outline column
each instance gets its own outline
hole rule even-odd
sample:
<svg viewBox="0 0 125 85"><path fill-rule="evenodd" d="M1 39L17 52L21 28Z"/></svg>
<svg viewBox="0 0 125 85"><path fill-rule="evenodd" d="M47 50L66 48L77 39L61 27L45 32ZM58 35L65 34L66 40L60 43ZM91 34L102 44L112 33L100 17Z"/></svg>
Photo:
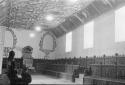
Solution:
<svg viewBox="0 0 125 85"><path fill-rule="evenodd" d="M5 27L4 26L0 26L0 75L2 72L2 68L3 56L4 44L5 32Z"/></svg>

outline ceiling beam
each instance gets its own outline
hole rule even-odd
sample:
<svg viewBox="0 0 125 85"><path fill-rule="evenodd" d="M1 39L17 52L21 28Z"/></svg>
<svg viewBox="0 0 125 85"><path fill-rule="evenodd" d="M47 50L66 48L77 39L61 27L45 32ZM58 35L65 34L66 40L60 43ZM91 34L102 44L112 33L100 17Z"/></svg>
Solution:
<svg viewBox="0 0 125 85"><path fill-rule="evenodd" d="M61 23L60 27L67 33L68 31Z"/></svg>
<svg viewBox="0 0 125 85"><path fill-rule="evenodd" d="M97 9L93 3L91 3L92 7L96 10L98 14L101 14L99 10Z"/></svg>
<svg viewBox="0 0 125 85"><path fill-rule="evenodd" d="M84 20L79 17L77 13L73 15L82 23L84 23Z"/></svg>

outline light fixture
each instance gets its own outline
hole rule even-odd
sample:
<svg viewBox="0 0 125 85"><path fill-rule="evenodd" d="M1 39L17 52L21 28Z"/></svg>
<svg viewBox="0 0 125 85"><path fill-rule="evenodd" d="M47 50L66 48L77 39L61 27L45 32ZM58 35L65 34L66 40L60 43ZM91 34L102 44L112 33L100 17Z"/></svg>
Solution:
<svg viewBox="0 0 125 85"><path fill-rule="evenodd" d="M36 26L35 29L35 31L40 32L42 30L41 26Z"/></svg>
<svg viewBox="0 0 125 85"><path fill-rule="evenodd" d="M28 35L32 38L36 36L35 35L34 33L30 33L30 35Z"/></svg>
<svg viewBox="0 0 125 85"><path fill-rule="evenodd" d="M50 21L54 20L54 16L51 14L50 14L46 16L46 20L49 21Z"/></svg>
<svg viewBox="0 0 125 85"><path fill-rule="evenodd" d="M67 4L71 5L77 2L79 0L66 0Z"/></svg>

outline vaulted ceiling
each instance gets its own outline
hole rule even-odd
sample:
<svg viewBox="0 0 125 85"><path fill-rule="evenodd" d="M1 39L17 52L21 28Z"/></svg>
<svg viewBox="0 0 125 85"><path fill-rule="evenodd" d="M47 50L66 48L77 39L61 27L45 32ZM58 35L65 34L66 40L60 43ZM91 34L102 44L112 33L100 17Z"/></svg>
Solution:
<svg viewBox="0 0 125 85"><path fill-rule="evenodd" d="M6 18L2 24L3 25L5 26L20 29L18 28L28 29L32 29L35 25L39 25L44 29L49 29L53 28L57 26L61 23L65 21L66 18L70 16L74 13L77 12L83 8L85 8L88 4L94 0L91 0L60 0L0 0L1 4L0 2L1 10L6 12L2 12L3 15L2 16L6 17ZM46 18L48 15L50 19L53 18L53 20L47 20ZM49 16L50 15L52 16Z"/></svg>
<svg viewBox="0 0 125 85"><path fill-rule="evenodd" d="M74 30L75 29L79 26L97 17L106 12L116 8L125 4L125 0L0 0L0 22L2 26L4 26L18 29L22 29L33 30L34 27L37 26L41 26L42 29L47 31L51 31L57 38L65 34L70 31ZM53 16L48 18L51 20L47 20L46 16L50 15Z"/></svg>

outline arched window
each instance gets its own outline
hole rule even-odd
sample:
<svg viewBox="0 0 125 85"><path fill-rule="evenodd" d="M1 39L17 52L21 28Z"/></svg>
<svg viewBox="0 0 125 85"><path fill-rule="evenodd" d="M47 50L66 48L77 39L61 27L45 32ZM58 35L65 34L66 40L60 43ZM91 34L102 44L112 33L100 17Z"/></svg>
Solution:
<svg viewBox="0 0 125 85"><path fill-rule="evenodd" d="M93 48L93 44L94 34L94 21L92 21L84 25L84 40L83 45L84 43L83 48L85 49L89 48Z"/></svg>
<svg viewBox="0 0 125 85"><path fill-rule="evenodd" d="M70 32L66 34L66 47L65 51L67 52L71 52L72 50L72 32Z"/></svg>
<svg viewBox="0 0 125 85"><path fill-rule="evenodd" d="M115 11L115 42L120 42L125 41L125 6Z"/></svg>

